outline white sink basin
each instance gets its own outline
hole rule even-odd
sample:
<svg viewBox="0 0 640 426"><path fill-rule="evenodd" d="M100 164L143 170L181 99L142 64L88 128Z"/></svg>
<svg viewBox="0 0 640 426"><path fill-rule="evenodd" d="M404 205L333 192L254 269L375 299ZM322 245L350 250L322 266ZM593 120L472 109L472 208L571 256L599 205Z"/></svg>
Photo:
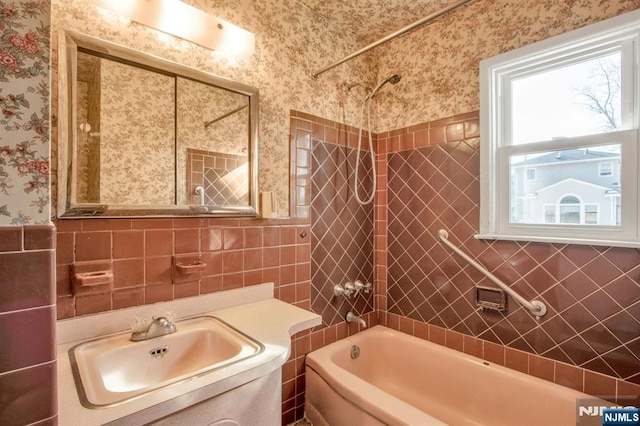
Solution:
<svg viewBox="0 0 640 426"><path fill-rule="evenodd" d="M137 342L130 341L131 332L108 336L79 344L69 350L72 369L81 401L84 406L94 408L115 405L163 387L199 376L251 357L261 352L264 348L261 344L213 317L200 317L176 322L177 331L172 334Z"/></svg>

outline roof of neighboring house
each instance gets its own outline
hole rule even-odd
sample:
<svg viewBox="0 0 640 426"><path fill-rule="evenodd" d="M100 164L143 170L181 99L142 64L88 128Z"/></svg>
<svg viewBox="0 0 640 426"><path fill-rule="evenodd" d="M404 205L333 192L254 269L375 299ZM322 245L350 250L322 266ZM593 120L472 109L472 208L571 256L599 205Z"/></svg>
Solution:
<svg viewBox="0 0 640 426"><path fill-rule="evenodd" d="M537 190L536 193L543 192L554 187L564 184L569 184L575 187L579 185L589 187L593 189L599 189L605 191L609 191L613 189L619 190L620 188L598 185L588 182L573 178L567 178L544 187Z"/></svg>
<svg viewBox="0 0 640 426"><path fill-rule="evenodd" d="M558 151L513 164L513 166L532 165L555 163L561 163L584 160L593 160L609 158L620 158L620 153L615 153L591 150L589 149L570 149L566 150Z"/></svg>
<svg viewBox="0 0 640 426"><path fill-rule="evenodd" d="M567 184L571 186L570 192L575 193L580 193L580 187L586 187L588 192L592 192L594 189L602 191L601 194L605 196L619 196L621 193L621 187L612 185L605 186L599 185L573 178L567 178L538 189L521 197L522 198L535 198L540 194L550 189L558 186Z"/></svg>

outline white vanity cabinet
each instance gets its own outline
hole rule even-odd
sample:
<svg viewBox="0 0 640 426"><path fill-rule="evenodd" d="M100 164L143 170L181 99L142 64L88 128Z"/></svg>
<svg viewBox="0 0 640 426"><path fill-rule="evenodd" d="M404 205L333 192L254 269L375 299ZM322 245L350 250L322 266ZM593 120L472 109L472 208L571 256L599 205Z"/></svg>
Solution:
<svg viewBox="0 0 640 426"><path fill-rule="evenodd" d="M281 424L281 368L272 373L215 397L149 424L156 426L230 426L243 425L251 426L255 425L268 426Z"/></svg>

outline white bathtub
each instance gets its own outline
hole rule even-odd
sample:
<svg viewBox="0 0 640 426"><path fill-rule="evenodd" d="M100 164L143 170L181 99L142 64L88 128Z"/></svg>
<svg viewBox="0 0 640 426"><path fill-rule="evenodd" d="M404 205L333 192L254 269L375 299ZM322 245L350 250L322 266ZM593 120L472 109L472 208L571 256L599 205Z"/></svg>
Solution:
<svg viewBox="0 0 640 426"><path fill-rule="evenodd" d="M306 414L314 426L329 425L443 425L576 425L577 399L593 397L480 359L451 349L380 326L372 328L308 354L306 361ZM351 359L350 352L355 344L361 352L356 359Z"/></svg>

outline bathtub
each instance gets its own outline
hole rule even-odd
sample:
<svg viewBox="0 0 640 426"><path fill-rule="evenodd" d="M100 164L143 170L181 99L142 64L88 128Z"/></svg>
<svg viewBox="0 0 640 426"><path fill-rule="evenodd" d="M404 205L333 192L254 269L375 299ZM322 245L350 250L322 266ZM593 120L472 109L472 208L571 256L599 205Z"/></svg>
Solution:
<svg viewBox="0 0 640 426"><path fill-rule="evenodd" d="M576 425L577 411L577 399L586 398L593 402L593 397L483 360L382 326L372 328L308 354L306 360L306 415L314 426L329 425L460 425ZM359 348L359 357L352 359L351 352L354 345ZM612 404L598 399L598 404ZM596 424L600 424L600 418L596 418Z"/></svg>

